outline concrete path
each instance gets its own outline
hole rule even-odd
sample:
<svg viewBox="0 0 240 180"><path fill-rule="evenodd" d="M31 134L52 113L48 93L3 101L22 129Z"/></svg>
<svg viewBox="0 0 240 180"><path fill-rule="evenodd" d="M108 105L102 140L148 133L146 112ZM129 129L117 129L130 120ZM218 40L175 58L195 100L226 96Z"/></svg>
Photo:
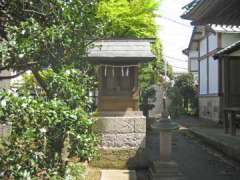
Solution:
<svg viewBox="0 0 240 180"><path fill-rule="evenodd" d="M240 168L239 164L232 161L224 156L213 149L200 143L196 138L191 136L191 134L186 134L179 132L175 133L174 137L173 154L173 159L178 163L180 171L184 174L184 180L240 180Z"/></svg>
<svg viewBox="0 0 240 180"><path fill-rule="evenodd" d="M240 163L235 162L219 153L215 150L199 141L199 139L192 135L192 133L187 130L182 129L173 133L173 160L175 160L179 166L179 170L183 175L185 180L240 180ZM147 155L152 159L159 159L159 134L153 133L155 132L148 131L146 142L147 142ZM215 127L216 124L211 125L211 122L207 123L201 122L201 127L206 128ZM199 126L199 124L189 120L191 124L195 127ZM222 141L231 141L226 139L222 139ZM183 121L185 123L188 121L184 118ZM240 143L234 141L235 145ZM209 131L209 133L214 133L214 131ZM142 178L137 180L147 180Z"/></svg>
<svg viewBox="0 0 240 180"><path fill-rule="evenodd" d="M198 138L204 143L210 145L220 152L222 152L229 157L234 159L240 162L240 129L237 129L237 136L232 136L229 134L225 134L222 125L220 125L215 122L199 119L189 117L185 117L184 119L181 118L176 121L177 122L181 125L185 127L190 132Z"/></svg>
<svg viewBox="0 0 240 180"><path fill-rule="evenodd" d="M136 176L136 172L133 170L101 170L101 180L137 180Z"/></svg>

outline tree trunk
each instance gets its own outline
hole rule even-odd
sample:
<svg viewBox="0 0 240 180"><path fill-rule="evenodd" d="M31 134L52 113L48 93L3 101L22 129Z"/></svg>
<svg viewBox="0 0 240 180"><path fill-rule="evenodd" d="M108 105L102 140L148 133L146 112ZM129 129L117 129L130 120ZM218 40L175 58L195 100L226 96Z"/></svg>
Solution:
<svg viewBox="0 0 240 180"><path fill-rule="evenodd" d="M52 94L50 90L48 88L46 83L43 79L39 73L39 70L35 69L37 68L32 68L31 70L36 80L41 87L45 92L47 96L47 97L51 99L52 98Z"/></svg>

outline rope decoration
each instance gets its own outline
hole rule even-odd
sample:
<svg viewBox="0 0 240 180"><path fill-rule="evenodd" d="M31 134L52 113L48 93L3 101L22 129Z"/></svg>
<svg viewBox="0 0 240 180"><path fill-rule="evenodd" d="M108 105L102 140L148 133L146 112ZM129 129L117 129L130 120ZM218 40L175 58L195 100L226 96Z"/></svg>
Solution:
<svg viewBox="0 0 240 180"><path fill-rule="evenodd" d="M121 73L122 77L128 77L130 72L129 68L132 67L139 67L139 65L100 65L100 67L104 67L104 76L107 77L107 71L108 67L112 68L112 74L113 78L115 76L115 72L114 68L121 68Z"/></svg>

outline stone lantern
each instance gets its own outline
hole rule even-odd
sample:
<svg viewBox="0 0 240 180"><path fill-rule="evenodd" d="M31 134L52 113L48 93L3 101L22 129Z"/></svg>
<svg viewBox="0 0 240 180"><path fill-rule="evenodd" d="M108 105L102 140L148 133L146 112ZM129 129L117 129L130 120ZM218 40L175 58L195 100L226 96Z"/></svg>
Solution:
<svg viewBox="0 0 240 180"><path fill-rule="evenodd" d="M139 108L139 92L138 75L139 65L142 63L146 63L152 61L155 57L151 51L151 45L152 39L118 39L114 40L101 40L94 43L94 47L89 50L88 58L89 62L97 65L98 69L98 77L99 85L97 103L100 116L97 122L97 128L101 135L102 140L101 147L105 148L120 149L133 148L137 149L145 146L146 126L146 120Z"/></svg>
<svg viewBox="0 0 240 180"><path fill-rule="evenodd" d="M172 151L172 131L177 129L178 125L170 120L166 108L166 97L164 94L163 99L163 110L161 114L161 118L154 123L153 122L152 129L156 131L160 131L160 160L153 161L150 166L149 173L150 179L153 180L178 180L182 178L182 176L178 169L177 163L173 161L171 157Z"/></svg>

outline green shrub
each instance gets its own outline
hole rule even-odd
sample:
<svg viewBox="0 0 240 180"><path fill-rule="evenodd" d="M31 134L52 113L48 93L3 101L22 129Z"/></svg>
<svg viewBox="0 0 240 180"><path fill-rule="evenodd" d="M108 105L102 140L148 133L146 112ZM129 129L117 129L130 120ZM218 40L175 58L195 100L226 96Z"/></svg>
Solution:
<svg viewBox="0 0 240 180"><path fill-rule="evenodd" d="M36 97L25 95L19 95L1 90L0 95L0 118L2 122L11 121L12 123L12 132L7 141L3 142L4 149L4 153L0 155L0 166L5 173L6 174L15 178L24 178L46 174L49 170L54 169L59 172L65 170L66 161L62 158L65 146L65 142L69 139L69 146L71 155L78 155L81 160L88 160L94 156L96 152L96 146L98 142L96 136L92 133L91 128L94 122L90 115L80 107L73 109L65 102L62 100L57 99L47 100L41 97Z"/></svg>
<svg viewBox="0 0 240 180"><path fill-rule="evenodd" d="M67 103L72 109L80 107L89 113L94 112L96 109L94 99L90 97L88 93L95 90L97 86L96 79L93 77L79 70L71 68L64 68L56 74L52 69L50 69L41 71L41 76L44 80L47 85L48 83L48 91L51 92L51 96L54 98L60 99ZM46 97L46 95L42 88L38 84L33 75L25 75L24 78L24 84L18 90L24 94L32 93L36 96L41 97Z"/></svg>

